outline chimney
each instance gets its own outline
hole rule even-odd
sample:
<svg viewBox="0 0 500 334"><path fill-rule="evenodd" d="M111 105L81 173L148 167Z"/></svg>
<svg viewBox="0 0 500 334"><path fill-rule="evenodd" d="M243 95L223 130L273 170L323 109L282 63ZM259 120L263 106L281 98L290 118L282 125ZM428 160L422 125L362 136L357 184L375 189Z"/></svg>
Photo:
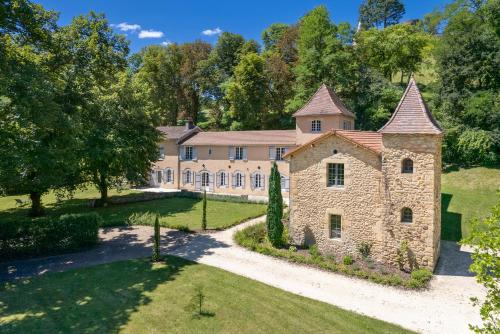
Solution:
<svg viewBox="0 0 500 334"><path fill-rule="evenodd" d="M187 117L186 122L186 131L194 128L195 126L193 120L193 118L191 117Z"/></svg>

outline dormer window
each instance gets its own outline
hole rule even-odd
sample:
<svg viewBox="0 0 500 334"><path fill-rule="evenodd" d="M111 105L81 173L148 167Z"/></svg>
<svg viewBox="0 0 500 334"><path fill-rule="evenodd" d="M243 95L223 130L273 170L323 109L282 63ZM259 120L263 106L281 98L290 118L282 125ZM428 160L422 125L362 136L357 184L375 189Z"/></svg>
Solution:
<svg viewBox="0 0 500 334"><path fill-rule="evenodd" d="M413 162L412 160L407 158L402 161L402 173L413 173Z"/></svg>
<svg viewBox="0 0 500 334"><path fill-rule="evenodd" d="M343 130L352 130L351 122L349 121L343 121Z"/></svg>
<svg viewBox="0 0 500 334"><path fill-rule="evenodd" d="M321 120L313 120L311 123L311 132L321 132Z"/></svg>

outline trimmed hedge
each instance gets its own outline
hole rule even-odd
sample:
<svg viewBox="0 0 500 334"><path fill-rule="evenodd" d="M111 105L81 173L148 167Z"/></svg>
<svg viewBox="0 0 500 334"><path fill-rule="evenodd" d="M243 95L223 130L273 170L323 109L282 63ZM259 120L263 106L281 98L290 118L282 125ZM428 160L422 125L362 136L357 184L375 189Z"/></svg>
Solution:
<svg viewBox="0 0 500 334"><path fill-rule="evenodd" d="M95 213L87 213L83 214L69 214L63 215L58 218L41 218L22 221L11 222L0 225L0 260L24 256L43 255L75 250L94 245L98 243L98 230L101 223L101 217Z"/></svg>

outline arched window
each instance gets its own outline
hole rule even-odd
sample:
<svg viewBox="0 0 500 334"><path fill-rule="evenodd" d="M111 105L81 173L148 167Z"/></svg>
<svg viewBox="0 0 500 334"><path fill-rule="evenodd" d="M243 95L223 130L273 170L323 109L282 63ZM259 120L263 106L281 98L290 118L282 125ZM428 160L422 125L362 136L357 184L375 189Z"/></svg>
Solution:
<svg viewBox="0 0 500 334"><path fill-rule="evenodd" d="M251 176L251 185L252 189L264 189L264 177L260 172L256 171Z"/></svg>
<svg viewBox="0 0 500 334"><path fill-rule="evenodd" d="M191 170L189 169L185 169L183 172L183 183L185 184L189 184L193 183L193 174Z"/></svg>
<svg viewBox="0 0 500 334"><path fill-rule="evenodd" d="M209 187L210 183L210 173L206 171L202 172L201 173L201 186L204 187Z"/></svg>
<svg viewBox="0 0 500 334"><path fill-rule="evenodd" d="M407 158L402 161L402 173L413 173L413 161L411 159Z"/></svg>
<svg viewBox="0 0 500 334"><path fill-rule="evenodd" d="M164 169L164 173L163 182L166 183L172 183L173 181L173 169L169 168L165 168L167 169Z"/></svg>
<svg viewBox="0 0 500 334"><path fill-rule="evenodd" d="M401 222L406 223L412 223L413 219L413 214L411 209L406 207L402 209L401 214Z"/></svg>
<svg viewBox="0 0 500 334"><path fill-rule="evenodd" d="M238 171L236 171L233 175L233 187L238 188L244 188L245 178L244 174L242 172Z"/></svg>
<svg viewBox="0 0 500 334"><path fill-rule="evenodd" d="M216 176L217 178L217 186L220 187L227 187L229 183L229 174L223 170L219 170L221 171L218 171Z"/></svg>

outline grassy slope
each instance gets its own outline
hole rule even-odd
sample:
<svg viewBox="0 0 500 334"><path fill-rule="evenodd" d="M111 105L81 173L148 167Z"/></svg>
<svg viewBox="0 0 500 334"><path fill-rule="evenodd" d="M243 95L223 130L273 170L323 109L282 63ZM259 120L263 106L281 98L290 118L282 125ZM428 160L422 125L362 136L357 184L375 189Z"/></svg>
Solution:
<svg viewBox="0 0 500 334"><path fill-rule="evenodd" d="M164 226L186 226L192 229L199 229L201 224L202 210L202 201L197 199L181 198L170 198L151 201L118 205L94 209L89 207L89 199L98 197L98 192L94 190L76 191L74 198L57 203L55 196L51 193L43 197L43 202L47 209L47 214L56 216L61 214L94 211L99 213L104 219L104 226L121 225L132 213L145 212L155 212L161 215L160 223ZM247 218L257 216L265 213L265 205L214 201L209 200L207 204L207 228L219 228L226 227ZM7 221L15 219L25 219L29 208L18 209L15 205L15 198L26 198L23 196L0 197L0 221ZM126 196L135 192L128 190L118 194L113 191L110 195Z"/></svg>
<svg viewBox="0 0 500 334"><path fill-rule="evenodd" d="M2 333L115 333L278 333L409 333L400 327L340 309L336 307L286 292L222 270L172 257L167 257L167 265L153 265L147 260L133 260L53 274L21 282L0 284L0 326ZM204 317L196 318L186 308L194 293L194 285L203 285L206 297Z"/></svg>
<svg viewBox="0 0 500 334"><path fill-rule="evenodd" d="M492 208L500 198L495 193L500 190L500 168L476 167L478 168L462 169L443 173L442 178L442 239L459 241L463 237L468 236L470 232L470 219L475 218L483 218L488 215Z"/></svg>

